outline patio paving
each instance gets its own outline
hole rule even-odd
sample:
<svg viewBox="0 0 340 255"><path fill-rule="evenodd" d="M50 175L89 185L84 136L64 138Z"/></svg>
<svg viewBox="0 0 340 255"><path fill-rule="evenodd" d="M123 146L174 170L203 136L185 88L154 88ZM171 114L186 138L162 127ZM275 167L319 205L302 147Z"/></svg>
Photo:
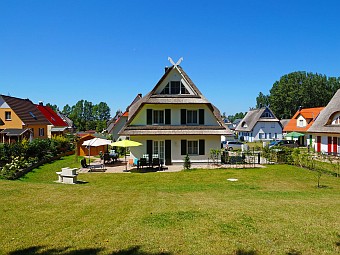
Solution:
<svg viewBox="0 0 340 255"><path fill-rule="evenodd" d="M183 165L181 164L177 164L166 166L166 169L161 170L157 171L157 169L152 170L148 170L144 168L143 170L137 170L136 166L128 166L126 172L126 164L124 160L125 159L121 159L119 160L113 164L105 164L105 171L100 171L100 168L95 168L95 170L93 171L89 171L89 169L80 168L78 173L104 173L102 172L109 173L121 173L142 172L178 172L183 170ZM217 165L207 164L192 164L191 168L213 169L222 168L242 168L245 166L242 164L233 165L227 164L221 164ZM102 160L98 158L97 158L90 164L93 165L99 166L102 164ZM254 166L252 165L251 167L257 167L255 168L263 167L265 166L257 164Z"/></svg>

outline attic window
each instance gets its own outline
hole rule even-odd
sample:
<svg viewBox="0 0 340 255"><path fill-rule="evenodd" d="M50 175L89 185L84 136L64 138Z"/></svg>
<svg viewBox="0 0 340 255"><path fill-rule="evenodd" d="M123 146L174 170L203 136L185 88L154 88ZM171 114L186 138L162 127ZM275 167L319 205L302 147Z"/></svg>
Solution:
<svg viewBox="0 0 340 255"><path fill-rule="evenodd" d="M5 114L5 120L11 120L11 112L10 111L6 111Z"/></svg>
<svg viewBox="0 0 340 255"><path fill-rule="evenodd" d="M189 92L186 88L181 81L172 81L168 83L161 92L161 94L175 94L173 95L180 94L189 94Z"/></svg>
<svg viewBox="0 0 340 255"><path fill-rule="evenodd" d="M263 113L261 117L268 118L272 118L272 115L270 113L266 111L266 112Z"/></svg>
<svg viewBox="0 0 340 255"><path fill-rule="evenodd" d="M37 117L33 114L35 113L29 112L30 115L36 120L37 120Z"/></svg>
<svg viewBox="0 0 340 255"><path fill-rule="evenodd" d="M242 126L243 127L245 128L248 127L245 121L244 123L243 121Z"/></svg>

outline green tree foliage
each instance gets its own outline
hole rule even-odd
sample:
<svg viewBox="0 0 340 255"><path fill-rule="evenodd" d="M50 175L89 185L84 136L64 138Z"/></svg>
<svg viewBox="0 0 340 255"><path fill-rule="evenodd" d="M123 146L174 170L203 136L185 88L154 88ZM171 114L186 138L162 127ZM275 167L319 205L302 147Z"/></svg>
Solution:
<svg viewBox="0 0 340 255"><path fill-rule="evenodd" d="M269 97L268 95L264 95L261 91L256 99L256 108L260 108L266 106L270 105L269 104Z"/></svg>
<svg viewBox="0 0 340 255"><path fill-rule="evenodd" d="M46 106L47 106L54 110L55 111L59 111L59 110L58 106L54 104L55 105L53 105L49 103L47 103Z"/></svg>
<svg viewBox="0 0 340 255"><path fill-rule="evenodd" d="M325 75L314 73L309 73L300 71L287 74L281 77L280 80L275 82L272 87L268 96L261 94L256 98L257 104L265 102L267 97L269 100L270 107L278 118L291 118L301 105L304 108L306 108L326 106L327 104L335 93L340 87L340 78L331 77L327 78Z"/></svg>
<svg viewBox="0 0 340 255"><path fill-rule="evenodd" d="M231 123L232 123L237 119L243 119L247 112L240 112L238 113L234 114L236 115L228 115L228 118Z"/></svg>

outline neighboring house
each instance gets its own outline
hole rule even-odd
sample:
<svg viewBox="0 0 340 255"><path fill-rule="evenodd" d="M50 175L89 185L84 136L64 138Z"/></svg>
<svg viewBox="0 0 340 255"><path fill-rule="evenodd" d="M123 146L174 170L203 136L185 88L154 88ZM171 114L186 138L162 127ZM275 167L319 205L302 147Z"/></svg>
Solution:
<svg viewBox="0 0 340 255"><path fill-rule="evenodd" d="M64 114L60 112L57 112L58 116L68 125L67 129L67 133L71 133L72 134L76 132L76 126L75 126L73 121Z"/></svg>
<svg viewBox="0 0 340 255"><path fill-rule="evenodd" d="M325 108L321 111L319 115L312 125L308 130L308 134L309 133L315 137L315 141L313 145L316 151L317 152L321 152L331 154L338 154L340 150L339 145L340 147L340 90L338 90L330 101Z"/></svg>
<svg viewBox="0 0 340 255"><path fill-rule="evenodd" d="M241 121L243 119L235 119L233 122L227 125L230 130L235 131L236 128Z"/></svg>
<svg viewBox="0 0 340 255"><path fill-rule="evenodd" d="M307 134L307 130L311 127L321 111L325 108L323 107L319 107L315 108L299 108L299 109L289 121L287 125L284 127L283 132L286 133L293 132L293 131L305 134L305 136L303 136L299 137L298 141L300 145L308 146L313 144L313 138L311 134Z"/></svg>
<svg viewBox="0 0 340 255"><path fill-rule="evenodd" d="M282 139L282 127L280 121L276 117L272 111L267 107L263 107L255 110L250 110L237 126L235 130L238 134L239 139L249 142L260 141L267 141L279 139Z"/></svg>
<svg viewBox="0 0 340 255"><path fill-rule="evenodd" d="M22 99L4 95L0 95L0 127L1 133L0 138L0 142L5 143L9 143L21 140L21 139L26 138L30 139L37 138L47 138L47 128L50 123L42 113L38 109L29 99Z"/></svg>
<svg viewBox="0 0 340 255"><path fill-rule="evenodd" d="M292 119L281 119L280 122L283 129L283 135L285 135L285 133L284 129L290 121Z"/></svg>
<svg viewBox="0 0 340 255"><path fill-rule="evenodd" d="M58 135L64 135L68 130L68 124L63 121L59 115L55 112L48 106L44 106L42 102L38 102L40 103L36 106L39 110L46 118L50 123L51 124L47 126L47 135L49 139L53 136Z"/></svg>
<svg viewBox="0 0 340 255"><path fill-rule="evenodd" d="M123 136L119 135L119 133L127 122L128 121L129 111L130 107L142 98L142 94L138 94L129 106L127 107L125 112L123 114L121 111L116 113L116 116L109 121L108 124L107 132L112 135L112 140L114 141L121 140L125 140L127 136Z"/></svg>
<svg viewBox="0 0 340 255"><path fill-rule="evenodd" d="M136 158L140 158L147 154L149 158L156 156L160 158L167 165L184 162L184 157L188 154L192 163L207 162L210 155L210 149L220 149L221 143L221 135L232 135L232 133L224 124L217 108L212 105L202 94L181 67L177 64L165 69L165 73L152 90L145 96L130 107L128 121L120 133L120 135L130 136L131 140L141 142L142 146L130 148L132 156Z"/></svg>

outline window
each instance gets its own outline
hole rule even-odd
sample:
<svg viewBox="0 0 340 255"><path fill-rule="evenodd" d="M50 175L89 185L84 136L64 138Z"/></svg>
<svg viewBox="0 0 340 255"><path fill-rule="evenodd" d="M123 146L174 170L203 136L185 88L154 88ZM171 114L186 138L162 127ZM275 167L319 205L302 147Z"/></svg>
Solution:
<svg viewBox="0 0 340 255"><path fill-rule="evenodd" d="M300 118L299 123L299 127L303 127L304 125L302 118L301 120Z"/></svg>
<svg viewBox="0 0 340 255"><path fill-rule="evenodd" d="M276 132L274 135L274 139L277 139L278 137Z"/></svg>
<svg viewBox="0 0 340 255"><path fill-rule="evenodd" d="M154 110L153 113L153 124L164 124L164 112L163 110L159 111L161 110Z"/></svg>
<svg viewBox="0 0 340 255"><path fill-rule="evenodd" d="M263 133L259 133L259 139L265 139L265 134Z"/></svg>
<svg viewBox="0 0 340 255"><path fill-rule="evenodd" d="M5 111L5 120L11 120L11 112L9 111Z"/></svg>
<svg viewBox="0 0 340 255"><path fill-rule="evenodd" d="M187 124L196 124L198 123L197 118L197 110L187 110Z"/></svg>
<svg viewBox="0 0 340 255"><path fill-rule="evenodd" d="M267 111L263 113L261 117L268 118L272 118L272 114L271 116L270 112Z"/></svg>
<svg viewBox="0 0 340 255"><path fill-rule="evenodd" d="M191 155L198 155L198 141L188 141L188 154Z"/></svg>
<svg viewBox="0 0 340 255"><path fill-rule="evenodd" d="M44 128L39 128L39 136L44 136Z"/></svg>
<svg viewBox="0 0 340 255"><path fill-rule="evenodd" d="M332 124L336 124L336 125L340 124L340 116L339 116L333 120Z"/></svg>
<svg viewBox="0 0 340 255"><path fill-rule="evenodd" d="M172 81L168 83L161 92L161 94L189 94L189 92L181 81Z"/></svg>

